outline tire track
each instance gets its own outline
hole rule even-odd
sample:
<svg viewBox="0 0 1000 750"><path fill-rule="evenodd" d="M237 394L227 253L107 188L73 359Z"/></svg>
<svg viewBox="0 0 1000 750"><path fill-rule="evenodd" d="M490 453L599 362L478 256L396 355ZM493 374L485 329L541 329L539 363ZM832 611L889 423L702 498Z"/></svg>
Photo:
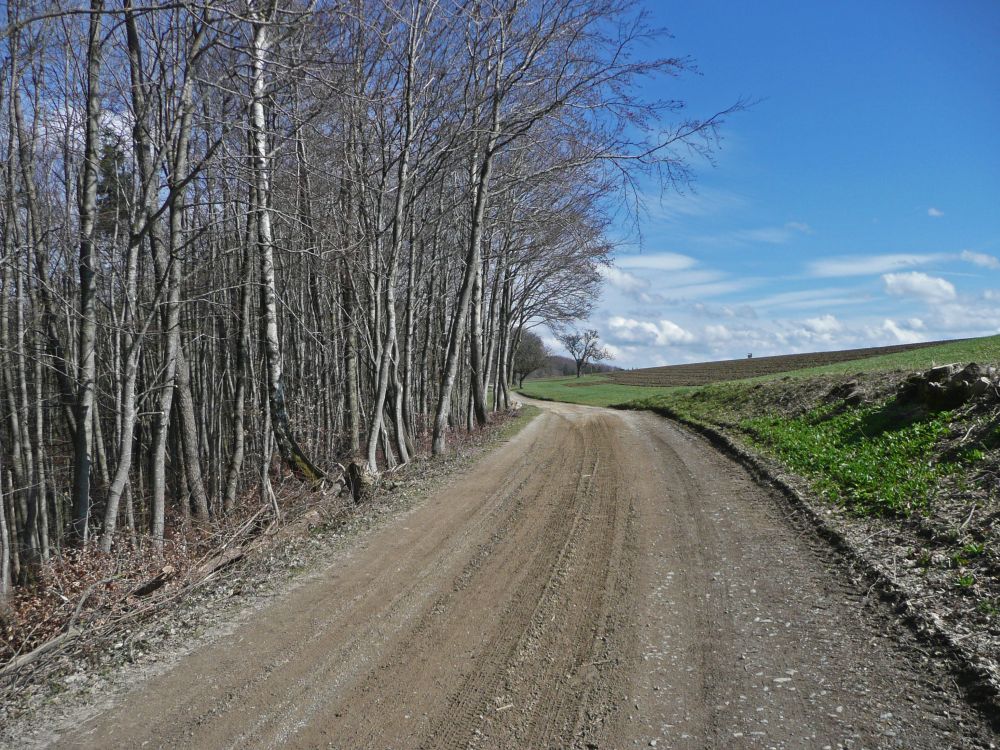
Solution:
<svg viewBox="0 0 1000 750"><path fill-rule="evenodd" d="M362 631L347 637L348 648L332 651L316 671L325 679L298 679L300 686L286 702L288 710L274 719L258 722L253 731L238 738L231 747L237 747L249 741L270 746L295 746L295 736L333 703L356 703L363 695L377 692L371 681L381 679L387 663L392 663L392 654L407 653L449 606L455 595L467 587L477 571L507 537L525 523L524 513L525 496L541 490L529 488L539 469L549 470L564 458L555 450L549 447L531 462L524 461L512 482L488 496L486 506L491 509L461 532L466 543L445 545L443 541L435 547L428 570L437 571L432 588L420 568L387 570L384 574L388 586L401 576L417 580L393 601L394 607L380 613L374 618L376 622L398 621L391 633L384 635L374 630ZM382 646L379 660L367 667L345 663L342 653L351 649L368 654L374 644ZM429 602L425 590L448 589L448 571L461 570L448 593ZM398 608L404 604L411 608L406 617L402 617ZM354 680L350 683L338 678L343 673L354 675ZM344 712L338 712L337 719L347 728ZM361 710L361 720L372 719L372 714Z"/></svg>
<svg viewBox="0 0 1000 750"><path fill-rule="evenodd" d="M505 614L500 628L474 675L454 692L449 711L439 718L424 747L452 748L481 745L485 741L483 727L489 709L490 697L505 694L503 687L510 663L522 647L529 623L538 618L543 599L559 574L559 564L572 540L574 531L579 525L583 507L574 502L584 487L589 484L592 475L582 470L589 464L592 447L586 437L572 423L567 426L567 439L572 442L573 450L568 456L565 452L562 471L555 475L553 483L562 490L557 492L558 501L547 525L537 541L538 552L533 559L525 586L515 597L516 607ZM578 477L576 486L566 486L566 468L570 475ZM492 706L494 711L507 703Z"/></svg>
<svg viewBox="0 0 1000 750"><path fill-rule="evenodd" d="M608 600L615 594L614 582L619 570L621 552L619 531L622 519L619 491L622 478L614 458L608 425L604 421L588 426L602 449L592 471L600 480L588 493L590 524L572 552L582 558L579 562L567 561L569 572L567 584L568 594L563 597L554 597L550 604L553 611L569 609L577 615L559 631L551 632L545 647L566 657L554 660L539 687L539 705L554 706L548 711L536 711L527 736L529 746L570 746L586 693L586 681L594 667L594 652L601 633Z"/></svg>

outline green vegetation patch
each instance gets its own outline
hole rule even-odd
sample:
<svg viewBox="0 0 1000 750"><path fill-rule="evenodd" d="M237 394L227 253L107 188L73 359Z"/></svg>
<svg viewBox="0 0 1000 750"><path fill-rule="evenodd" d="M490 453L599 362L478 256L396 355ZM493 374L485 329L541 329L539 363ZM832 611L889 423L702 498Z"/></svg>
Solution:
<svg viewBox="0 0 1000 750"><path fill-rule="evenodd" d="M620 385L610 382L604 375L591 375L578 378L571 377L528 380L517 391L528 397L543 400L566 402L592 406L609 406L652 395L663 394L677 390L672 388L652 388L641 386Z"/></svg>
<svg viewBox="0 0 1000 750"><path fill-rule="evenodd" d="M515 418L504 424L499 435L499 439L504 440L510 440L532 421L532 420L542 412L538 407L531 405L523 405Z"/></svg>
<svg viewBox="0 0 1000 750"><path fill-rule="evenodd" d="M826 499L862 515L907 515L928 510L939 480L958 469L961 463L936 458L936 447L950 433L948 412L920 418L902 414L892 404L835 412L834 407L821 407L795 419L771 416L744 419L740 425L756 446L777 457L794 472L812 481L814 489Z"/></svg>

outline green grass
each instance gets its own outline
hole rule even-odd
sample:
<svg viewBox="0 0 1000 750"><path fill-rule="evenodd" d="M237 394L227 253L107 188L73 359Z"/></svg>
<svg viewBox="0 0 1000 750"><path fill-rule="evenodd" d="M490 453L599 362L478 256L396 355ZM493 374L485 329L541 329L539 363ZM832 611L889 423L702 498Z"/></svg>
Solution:
<svg viewBox="0 0 1000 750"><path fill-rule="evenodd" d="M780 383L761 389L730 383L704 387L685 394L661 395L630 403L627 407L649 410L681 418L728 432L735 431L756 450L779 461L791 472L809 481L814 492L824 499L860 516L907 516L930 511L941 480L983 459L983 452L974 444L955 454L943 455L941 445L951 432L952 412L927 413L923 410L898 406L894 398L857 408L845 408L842 402L821 404L793 417L774 408L783 390Z"/></svg>
<svg viewBox="0 0 1000 750"><path fill-rule="evenodd" d="M528 380L517 390L525 396L544 400L559 401L594 406L607 406L624 403L638 398L671 393L682 389L673 388L620 385L611 382L600 375L585 375L580 378L571 377Z"/></svg>

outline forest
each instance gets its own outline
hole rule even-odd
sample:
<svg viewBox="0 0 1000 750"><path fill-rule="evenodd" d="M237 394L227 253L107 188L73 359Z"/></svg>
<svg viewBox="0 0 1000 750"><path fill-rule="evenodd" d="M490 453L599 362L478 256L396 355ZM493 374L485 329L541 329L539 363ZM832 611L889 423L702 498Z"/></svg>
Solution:
<svg viewBox="0 0 1000 750"><path fill-rule="evenodd" d="M665 38L629 0L107 0L8 0L0 45L0 541L0 599L35 584L45 567L72 550L129 550L156 557L170 538L267 503L275 476L314 486L337 479L351 463L375 476L427 453L438 455L509 407L515 350L525 332L542 325L558 328L588 316L616 238L611 228L640 209L644 190L685 184L694 159L709 155L728 109L699 119L686 115L681 102L642 97L643 80L684 74L692 61L659 55Z"/></svg>

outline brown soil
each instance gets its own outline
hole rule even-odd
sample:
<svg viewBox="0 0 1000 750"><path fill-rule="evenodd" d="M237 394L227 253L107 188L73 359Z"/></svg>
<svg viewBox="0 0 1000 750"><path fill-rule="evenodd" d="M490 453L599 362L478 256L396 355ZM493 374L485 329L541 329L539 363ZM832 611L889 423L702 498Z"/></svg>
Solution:
<svg viewBox="0 0 1000 750"><path fill-rule="evenodd" d="M995 736L982 717L964 702L946 667L847 575L846 568L825 543L787 517L786 506L703 440L653 415L541 403L544 413L509 443L477 462L469 474L336 557L331 565L217 640L180 659L171 670L142 682L99 716L64 718L62 736L31 739L60 747L613 748L989 747Z"/></svg>

